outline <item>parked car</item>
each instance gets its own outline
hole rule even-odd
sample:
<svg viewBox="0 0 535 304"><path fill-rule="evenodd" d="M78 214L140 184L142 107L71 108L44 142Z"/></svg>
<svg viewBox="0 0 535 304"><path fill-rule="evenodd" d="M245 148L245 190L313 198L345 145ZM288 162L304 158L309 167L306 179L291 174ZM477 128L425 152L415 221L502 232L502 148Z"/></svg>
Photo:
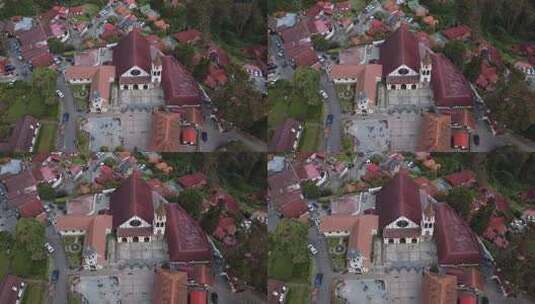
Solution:
<svg viewBox="0 0 535 304"><path fill-rule="evenodd" d="M59 278L59 270L54 270L52 273L51 278L52 282L57 282Z"/></svg>
<svg viewBox="0 0 535 304"><path fill-rule="evenodd" d="M333 123L334 117L332 114L329 114L327 117L326 123L327 125L331 125Z"/></svg>
<svg viewBox="0 0 535 304"><path fill-rule="evenodd" d="M49 254L51 254L55 252L55 250L51 245L50 243L46 242L44 245L45 248Z"/></svg>
<svg viewBox="0 0 535 304"><path fill-rule="evenodd" d="M328 95L324 90L320 90L319 93L322 97L323 98L327 100L329 96Z"/></svg>
<svg viewBox="0 0 535 304"><path fill-rule="evenodd" d="M208 140L208 136L207 132L202 132L201 134L201 138L203 142L206 142Z"/></svg>
<svg viewBox="0 0 535 304"><path fill-rule="evenodd" d="M64 113L62 117L62 122L65 123L69 121L69 117L70 117L69 113Z"/></svg>
<svg viewBox="0 0 535 304"><path fill-rule="evenodd" d="M474 144L477 146L478 144L479 146L480 140L480 136L478 134L474 134L473 137Z"/></svg>
<svg viewBox="0 0 535 304"><path fill-rule="evenodd" d="M317 273L315 277L314 284L315 288L319 288L320 287L322 283L323 275L322 273L318 273L318 275Z"/></svg>
<svg viewBox="0 0 535 304"><path fill-rule="evenodd" d="M56 94L61 98L65 97L64 96L64 95L62 91L58 89L57 91L56 89Z"/></svg>
<svg viewBox="0 0 535 304"><path fill-rule="evenodd" d="M308 244L307 248L308 248L312 255L316 255L318 252L318 251L312 244Z"/></svg>
<svg viewBox="0 0 535 304"><path fill-rule="evenodd" d="M218 302L218 294L214 292L214 293L211 294L211 301L213 304L217 304Z"/></svg>

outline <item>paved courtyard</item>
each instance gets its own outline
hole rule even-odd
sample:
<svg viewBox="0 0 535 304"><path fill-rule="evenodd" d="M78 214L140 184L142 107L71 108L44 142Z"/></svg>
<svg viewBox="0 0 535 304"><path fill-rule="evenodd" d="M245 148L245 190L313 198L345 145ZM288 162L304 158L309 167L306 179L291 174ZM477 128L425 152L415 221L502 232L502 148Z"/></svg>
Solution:
<svg viewBox="0 0 535 304"><path fill-rule="evenodd" d="M390 140L387 120L383 119L366 118L366 119L359 118L350 122L347 132L355 138L356 146L357 151L365 153L380 152L385 152L389 150Z"/></svg>
<svg viewBox="0 0 535 304"><path fill-rule="evenodd" d="M114 240L110 242L112 248L110 253L114 262L124 264L140 263L148 265L152 265L155 263L159 263L168 260L167 245L164 239L157 240L154 240L148 243L118 243Z"/></svg>
<svg viewBox="0 0 535 304"><path fill-rule="evenodd" d="M421 267L437 263L437 252L436 245L431 241L426 241L416 244L393 244L383 245L383 249L386 267L393 266L393 267L400 266L412 266Z"/></svg>
<svg viewBox="0 0 535 304"><path fill-rule="evenodd" d="M154 277L154 269L133 269L131 270L125 269L119 273L119 285L122 303L130 303L134 304L139 303L149 303L151 302Z"/></svg>
<svg viewBox="0 0 535 304"><path fill-rule="evenodd" d="M156 89L142 90L120 90L118 94L119 94L119 108L123 111L128 109L147 110L152 110L153 108L162 106L165 104L163 96L163 88L154 88Z"/></svg>
<svg viewBox="0 0 535 304"><path fill-rule="evenodd" d="M388 115L388 128L390 132L389 136L391 141L391 151L416 151L417 147L418 138L420 134L421 128L420 129L422 117L420 111L413 108L408 109L397 111L392 111L390 115Z"/></svg>
<svg viewBox="0 0 535 304"><path fill-rule="evenodd" d="M101 146L107 146L111 150L112 150L119 146L123 145L122 134L121 121L118 117L104 116L89 116L85 125L84 128L90 135L90 149L93 151L100 151Z"/></svg>
<svg viewBox="0 0 535 304"><path fill-rule="evenodd" d="M73 288L85 298L87 304L121 304L121 298L118 278L114 276L81 276L79 282Z"/></svg>
<svg viewBox="0 0 535 304"><path fill-rule="evenodd" d="M389 300L388 303L397 304L412 304L421 302L422 270L417 268L401 268L396 270L391 269L385 273L387 295Z"/></svg>
<svg viewBox="0 0 535 304"><path fill-rule="evenodd" d="M403 106L410 105L414 105L418 107L428 107L434 104L432 91L430 87L426 87L413 90L391 90L387 91L387 108Z"/></svg>
<svg viewBox="0 0 535 304"><path fill-rule="evenodd" d="M124 147L129 150L133 150L136 146L139 150L146 150L149 144L151 128L152 116L151 110L142 109L144 110L131 110L123 112L120 114L122 125L122 136L124 139Z"/></svg>
<svg viewBox="0 0 535 304"><path fill-rule="evenodd" d="M387 295L385 286L385 282L381 280L371 279L346 279L343 286L338 290L338 295L346 299L348 304L377 304L388 303Z"/></svg>

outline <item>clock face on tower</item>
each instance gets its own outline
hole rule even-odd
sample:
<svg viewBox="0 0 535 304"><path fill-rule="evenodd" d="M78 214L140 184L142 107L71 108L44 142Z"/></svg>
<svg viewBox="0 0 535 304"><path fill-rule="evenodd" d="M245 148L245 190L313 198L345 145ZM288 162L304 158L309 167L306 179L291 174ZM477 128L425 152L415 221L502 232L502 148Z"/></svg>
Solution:
<svg viewBox="0 0 535 304"><path fill-rule="evenodd" d="M129 224L134 227L137 227L141 225L141 222L139 220L135 219L131 221L130 222Z"/></svg>
<svg viewBox="0 0 535 304"><path fill-rule="evenodd" d="M141 71L136 69L133 69L130 73L132 74L130 75L137 76L141 74Z"/></svg>
<svg viewBox="0 0 535 304"><path fill-rule="evenodd" d="M401 220L397 222L396 225L401 228L403 228L407 227L409 223L408 222L404 220Z"/></svg>

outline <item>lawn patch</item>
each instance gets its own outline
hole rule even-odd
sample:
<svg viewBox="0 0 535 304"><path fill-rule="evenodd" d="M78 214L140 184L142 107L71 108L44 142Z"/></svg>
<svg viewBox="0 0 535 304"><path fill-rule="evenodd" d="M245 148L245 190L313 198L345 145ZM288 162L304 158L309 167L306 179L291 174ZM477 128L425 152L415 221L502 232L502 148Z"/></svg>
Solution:
<svg viewBox="0 0 535 304"><path fill-rule="evenodd" d="M37 143L37 152L45 152L54 151L57 126L57 123L51 122L41 122L41 129L40 127Z"/></svg>
<svg viewBox="0 0 535 304"><path fill-rule="evenodd" d="M27 286L26 290L25 290L22 303L25 304L38 304L43 303L43 297L45 290L45 286L44 288L43 283L34 282L30 282Z"/></svg>
<svg viewBox="0 0 535 304"><path fill-rule="evenodd" d="M308 285L304 284L289 283L285 284L288 286L289 290L288 295L288 299L287 303L290 304L303 304L308 303L310 289Z"/></svg>
<svg viewBox="0 0 535 304"><path fill-rule="evenodd" d="M2 251L0 251L0 278L3 278L7 273L9 269L9 257L6 252Z"/></svg>
<svg viewBox="0 0 535 304"><path fill-rule="evenodd" d="M319 124L315 123L311 123L307 122L304 129L304 134L300 144L300 150L303 151L317 151L319 148L321 129Z"/></svg>

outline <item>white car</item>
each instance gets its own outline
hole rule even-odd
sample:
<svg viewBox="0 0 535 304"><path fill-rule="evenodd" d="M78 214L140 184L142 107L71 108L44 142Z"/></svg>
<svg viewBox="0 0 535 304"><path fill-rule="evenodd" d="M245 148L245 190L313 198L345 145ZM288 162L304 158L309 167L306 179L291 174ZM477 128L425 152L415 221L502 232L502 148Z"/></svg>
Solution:
<svg viewBox="0 0 535 304"><path fill-rule="evenodd" d="M50 255L51 254L55 252L55 250L51 245L50 243L46 242L44 245L44 246Z"/></svg>
<svg viewBox="0 0 535 304"><path fill-rule="evenodd" d="M312 255L316 255L318 252L318 251L312 244L308 244L307 248L308 248Z"/></svg>
<svg viewBox="0 0 535 304"><path fill-rule="evenodd" d="M329 96L328 95L324 90L320 90L319 93L324 99L328 99Z"/></svg>
<svg viewBox="0 0 535 304"><path fill-rule="evenodd" d="M63 92L60 90L56 90L56 94L61 98L65 97L64 96Z"/></svg>

